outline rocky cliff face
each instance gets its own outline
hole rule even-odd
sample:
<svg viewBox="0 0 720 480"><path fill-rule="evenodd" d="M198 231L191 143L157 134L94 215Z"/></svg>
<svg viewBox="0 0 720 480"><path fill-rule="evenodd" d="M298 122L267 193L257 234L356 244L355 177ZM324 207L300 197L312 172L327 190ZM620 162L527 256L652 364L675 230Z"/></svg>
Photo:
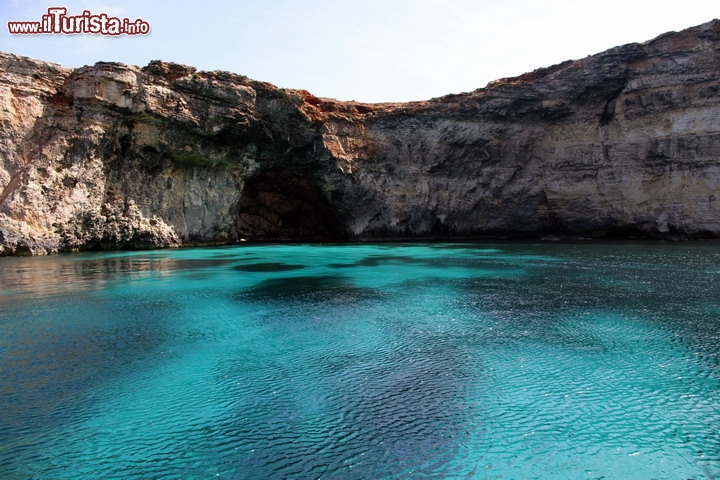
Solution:
<svg viewBox="0 0 720 480"><path fill-rule="evenodd" d="M199 72L190 67L156 61L143 68L107 62L75 70L8 54L0 55L0 254L34 254L83 249L132 248L234 242L242 240L305 241L492 234L511 235L571 234L588 236L643 235L720 236L720 22L715 21L642 44L629 44L600 54L496 82L473 92L406 104L364 104L317 98L304 91L286 90L226 72Z"/></svg>

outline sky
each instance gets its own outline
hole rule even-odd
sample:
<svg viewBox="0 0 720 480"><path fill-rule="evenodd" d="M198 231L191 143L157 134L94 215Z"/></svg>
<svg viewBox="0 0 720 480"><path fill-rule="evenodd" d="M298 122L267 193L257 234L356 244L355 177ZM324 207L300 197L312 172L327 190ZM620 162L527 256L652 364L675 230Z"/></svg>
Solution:
<svg viewBox="0 0 720 480"><path fill-rule="evenodd" d="M98 61L113 61L142 66L157 59L195 66L201 70L226 70L286 88L305 89L317 96L365 102L412 101L475 90L495 79L514 76L571 59L579 59L618 45L647 41L665 32L682 30L720 17L720 0L454 0L238 0L234 1L144 0L0 0L0 50L75 67L93 64ZM133 20L142 19L151 26L148 35L107 36L91 34L10 35L7 21L40 21L49 7L67 7L67 15L81 15L84 11Z"/></svg>

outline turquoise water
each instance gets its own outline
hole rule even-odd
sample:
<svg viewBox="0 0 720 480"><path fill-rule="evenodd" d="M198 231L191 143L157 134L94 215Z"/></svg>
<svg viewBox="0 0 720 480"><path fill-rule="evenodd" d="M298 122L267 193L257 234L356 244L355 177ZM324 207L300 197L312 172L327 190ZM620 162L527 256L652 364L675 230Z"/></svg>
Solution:
<svg viewBox="0 0 720 480"><path fill-rule="evenodd" d="M496 244L272 245L0 259L0 479L222 478L236 479L292 478L373 479L385 478L612 479L711 479L720 477L720 253L719 245L601 244Z"/></svg>

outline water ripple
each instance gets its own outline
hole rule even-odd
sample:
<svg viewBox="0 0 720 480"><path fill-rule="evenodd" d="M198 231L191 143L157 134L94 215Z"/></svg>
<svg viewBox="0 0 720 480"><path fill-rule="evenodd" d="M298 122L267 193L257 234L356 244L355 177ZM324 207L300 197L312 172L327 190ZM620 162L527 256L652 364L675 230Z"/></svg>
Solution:
<svg viewBox="0 0 720 480"><path fill-rule="evenodd" d="M43 297L22 296L41 276L42 259L16 265L0 318L0 403L0 478L43 478L554 478L671 478L717 478L720 474L720 328L717 289L719 255L712 249L587 245L457 245L270 246L164 252L156 257L138 253L87 257L63 257L64 292L78 292L61 298L48 286Z"/></svg>

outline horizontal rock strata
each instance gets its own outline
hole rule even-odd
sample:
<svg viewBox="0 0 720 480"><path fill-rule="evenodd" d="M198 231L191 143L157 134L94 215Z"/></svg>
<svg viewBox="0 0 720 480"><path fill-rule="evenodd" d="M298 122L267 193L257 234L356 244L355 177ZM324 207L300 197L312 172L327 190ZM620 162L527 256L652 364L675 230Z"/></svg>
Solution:
<svg viewBox="0 0 720 480"><path fill-rule="evenodd" d="M252 241L333 241L435 236L500 235L655 236L720 237L720 21L715 21L641 44L624 45L590 57L494 82L473 92L412 103L366 104L317 98L305 91L288 90L226 72L202 72L190 67L156 61L143 68L114 63L74 69L0 52L0 255L49 253L87 249L139 248Z"/></svg>

